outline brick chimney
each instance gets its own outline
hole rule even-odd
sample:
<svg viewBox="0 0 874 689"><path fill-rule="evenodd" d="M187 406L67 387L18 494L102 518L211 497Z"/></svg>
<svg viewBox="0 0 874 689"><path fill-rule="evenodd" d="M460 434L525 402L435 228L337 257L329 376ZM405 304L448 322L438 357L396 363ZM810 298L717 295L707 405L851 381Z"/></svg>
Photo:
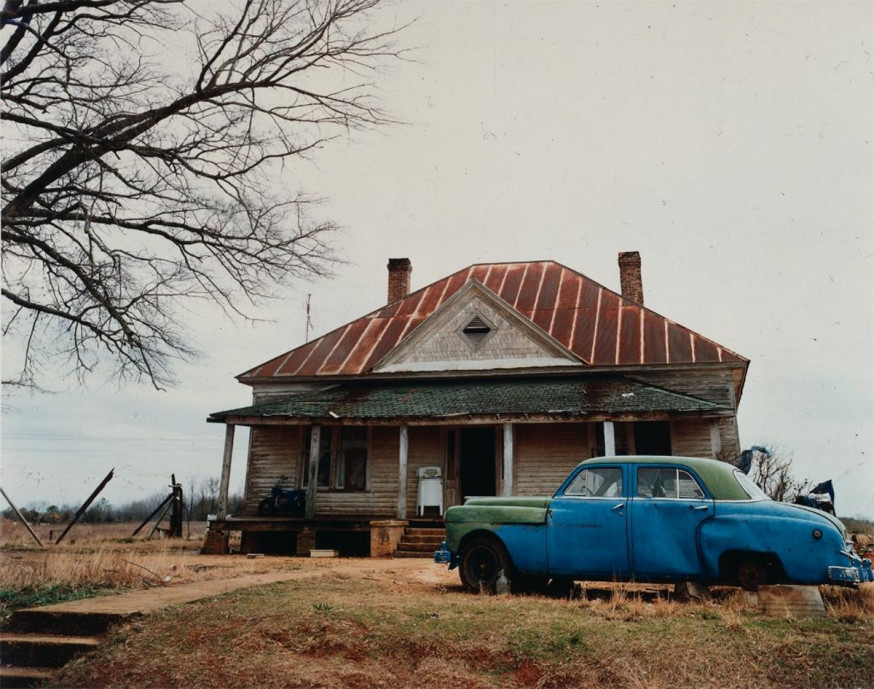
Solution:
<svg viewBox="0 0 874 689"><path fill-rule="evenodd" d="M390 258L387 265L388 273L388 304L392 303L407 296L410 291L410 278L412 270L411 261L407 258Z"/></svg>
<svg viewBox="0 0 874 689"><path fill-rule="evenodd" d="M639 252L635 251L631 252L620 252L618 258L620 273L620 280L622 296L635 302L641 305L644 305L644 299L642 283L641 264L641 258Z"/></svg>

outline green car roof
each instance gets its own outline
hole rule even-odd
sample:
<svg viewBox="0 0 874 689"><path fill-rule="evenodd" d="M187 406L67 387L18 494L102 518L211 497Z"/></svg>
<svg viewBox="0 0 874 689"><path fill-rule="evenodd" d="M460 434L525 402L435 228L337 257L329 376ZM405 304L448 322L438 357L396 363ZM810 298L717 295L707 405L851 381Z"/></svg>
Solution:
<svg viewBox="0 0 874 689"><path fill-rule="evenodd" d="M751 500L734 476L735 466L728 463L712 459L672 456L617 456L615 457L598 457L581 462L579 466L583 466L607 463L632 463L641 465L650 464L671 464L692 469L703 481L712 499L717 500Z"/></svg>

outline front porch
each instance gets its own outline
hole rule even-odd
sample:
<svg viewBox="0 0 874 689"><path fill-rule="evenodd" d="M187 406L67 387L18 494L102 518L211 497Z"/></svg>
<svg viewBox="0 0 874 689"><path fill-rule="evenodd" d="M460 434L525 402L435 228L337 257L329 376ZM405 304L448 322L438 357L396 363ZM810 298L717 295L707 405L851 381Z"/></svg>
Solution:
<svg viewBox="0 0 874 689"><path fill-rule="evenodd" d="M258 553L309 556L312 550L335 550L341 556L378 557L431 557L445 536L444 522L441 516L411 520L383 520L336 518L309 519L289 516L240 516L219 518L210 521L203 549L203 554L226 554L230 552L229 544L232 534L238 532L240 536L239 552L243 554Z"/></svg>
<svg viewBox="0 0 874 689"><path fill-rule="evenodd" d="M254 406L210 415L210 422L225 423L226 433L217 518L212 524L206 548L218 552L226 550L229 532L240 532L242 552L290 552L304 554L320 548L377 556L394 553L404 528L417 521L438 521L445 510L471 496L550 495L576 463L593 456L635 454L711 456L736 445L736 428L731 407L622 378L597 376L588 378L488 379L473 381L429 381L412 384L348 384L261 401ZM244 514L229 516L226 509L235 427L250 427ZM306 504L296 516L259 516L259 503L269 497L274 487L304 491Z"/></svg>

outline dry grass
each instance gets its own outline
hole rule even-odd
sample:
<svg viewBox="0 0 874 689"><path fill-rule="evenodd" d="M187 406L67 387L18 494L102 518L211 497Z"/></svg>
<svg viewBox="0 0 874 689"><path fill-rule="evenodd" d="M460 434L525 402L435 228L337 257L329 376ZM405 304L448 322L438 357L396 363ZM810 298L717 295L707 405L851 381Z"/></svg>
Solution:
<svg viewBox="0 0 874 689"><path fill-rule="evenodd" d="M14 609L125 590L141 589L292 568L297 566L291 558L265 558L257 560L199 555L203 535L196 539L133 539L129 536L137 524L76 525L61 545L37 546L22 526L5 520L0 526L3 542L0 552L0 623L4 622ZM58 526L41 525L39 534L44 543L50 544L49 533L54 530L55 539L60 533Z"/></svg>
<svg viewBox="0 0 874 689"><path fill-rule="evenodd" d="M284 584L258 588L164 612L126 627L95 655L68 667L57 681L59 686L225 687L258 686L267 689L283 687L367 688L606 687L661 689L692 686L708 689L800 687L870 687L874 629L871 619L792 620L763 618L750 600L731 589L717 590L714 602L684 604L671 598L669 588L634 585L587 587L585 599L559 600L535 596L488 597L463 594L454 574L422 562L417 571L408 563L384 563L379 571L364 559L356 576L348 573L349 560L332 565L336 570ZM316 567L314 562L303 560L303 568Z"/></svg>

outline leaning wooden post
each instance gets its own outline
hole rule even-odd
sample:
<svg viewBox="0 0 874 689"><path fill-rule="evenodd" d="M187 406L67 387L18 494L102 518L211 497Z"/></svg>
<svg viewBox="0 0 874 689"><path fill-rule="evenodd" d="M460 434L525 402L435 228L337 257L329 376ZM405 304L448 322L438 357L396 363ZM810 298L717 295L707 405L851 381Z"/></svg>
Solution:
<svg viewBox="0 0 874 689"><path fill-rule="evenodd" d="M148 523L149 523L156 514L163 509L168 502L174 497L172 493L165 498L145 520L136 528L132 534L132 537L137 535L142 528Z"/></svg>
<svg viewBox="0 0 874 689"><path fill-rule="evenodd" d="M173 494L170 495L171 501L166 502L162 512L158 517L149 533L145 539L149 541L157 530L160 524L173 504L172 500Z"/></svg>
<svg viewBox="0 0 874 689"><path fill-rule="evenodd" d="M233 424L227 424L221 477L219 493L219 501L217 513L217 519L222 520L227 516L227 507L231 465L234 441L235 427Z"/></svg>
<svg viewBox="0 0 874 689"><path fill-rule="evenodd" d="M55 542L55 546L59 544L70 530L84 513L93 501L106 485L113 477L114 468L112 468L100 484L83 504L79 509L69 524L59 536Z"/></svg>
<svg viewBox="0 0 874 689"><path fill-rule="evenodd" d="M401 424L399 436L399 453L398 496L397 517L400 521L406 519L407 507L407 477L409 446L409 427Z"/></svg>
<svg viewBox="0 0 874 689"><path fill-rule="evenodd" d="M0 492L15 513L24 525L31 535L41 547L44 547L42 543L37 535L19 510L1 487L0 488Z"/></svg>
<svg viewBox="0 0 874 689"><path fill-rule="evenodd" d="M321 451L320 446L320 426L316 425L311 425L311 438L309 452L308 479L307 487L305 516L307 520L312 520L315 516L315 504L317 489L318 472L319 460Z"/></svg>

